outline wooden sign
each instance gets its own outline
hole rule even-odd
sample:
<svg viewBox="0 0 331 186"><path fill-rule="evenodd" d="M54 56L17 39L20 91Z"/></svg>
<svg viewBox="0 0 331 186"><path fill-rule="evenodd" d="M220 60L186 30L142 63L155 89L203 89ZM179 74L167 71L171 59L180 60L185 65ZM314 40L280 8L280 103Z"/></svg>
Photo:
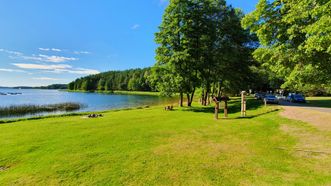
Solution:
<svg viewBox="0 0 331 186"><path fill-rule="evenodd" d="M246 117L246 93L247 92L243 91L241 93L241 117Z"/></svg>

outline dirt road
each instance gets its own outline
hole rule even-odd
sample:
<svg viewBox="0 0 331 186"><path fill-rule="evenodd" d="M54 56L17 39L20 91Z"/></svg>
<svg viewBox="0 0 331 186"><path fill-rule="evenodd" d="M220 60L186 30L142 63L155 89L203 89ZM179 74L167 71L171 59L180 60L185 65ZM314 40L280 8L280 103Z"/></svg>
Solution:
<svg viewBox="0 0 331 186"><path fill-rule="evenodd" d="M324 130L331 131L331 108L311 107L304 106L296 104L284 103L282 103L282 108L283 106L284 110L281 114L281 116L291 119L303 121L311 124L321 130Z"/></svg>

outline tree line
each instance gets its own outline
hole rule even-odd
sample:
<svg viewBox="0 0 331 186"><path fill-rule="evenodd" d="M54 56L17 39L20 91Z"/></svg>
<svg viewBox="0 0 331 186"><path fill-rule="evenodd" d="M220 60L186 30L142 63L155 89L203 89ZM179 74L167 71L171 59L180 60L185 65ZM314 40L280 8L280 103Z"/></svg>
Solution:
<svg viewBox="0 0 331 186"><path fill-rule="evenodd" d="M152 87L147 79L150 72L150 68L146 68L142 69L135 69L120 71L111 71L89 76L83 77L76 80L68 84L68 90L89 91L111 91L118 90L141 91L154 91L154 88Z"/></svg>

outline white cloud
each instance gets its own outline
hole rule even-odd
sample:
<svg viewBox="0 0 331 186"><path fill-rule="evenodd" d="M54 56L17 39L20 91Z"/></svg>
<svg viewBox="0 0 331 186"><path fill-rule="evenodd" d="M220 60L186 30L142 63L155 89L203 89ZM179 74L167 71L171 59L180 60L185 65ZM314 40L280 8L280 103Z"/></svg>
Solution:
<svg viewBox="0 0 331 186"><path fill-rule="evenodd" d="M44 51L48 51L61 52L62 50L61 49L53 48L38 48L39 50Z"/></svg>
<svg viewBox="0 0 331 186"><path fill-rule="evenodd" d="M10 54L9 57L15 59L20 59L39 62L39 64L33 63L12 63L12 66L13 65L19 68L20 69L0 68L0 71L5 72L24 72L29 74L33 74L31 72L25 71L23 70L38 70L42 72L61 73L71 73L73 74L88 75L101 73L98 70L81 68L72 67L71 65L65 64L47 64L50 63L62 63L66 62L79 60L79 58L59 56L53 55L47 55L41 54L28 56L20 52L12 51L0 48L0 52L4 52ZM44 51L61 51L60 49L52 48L39 48L39 50ZM73 53L78 54L90 54L90 52L86 51L76 51Z"/></svg>
<svg viewBox="0 0 331 186"><path fill-rule="evenodd" d="M61 52L62 50L61 49L53 48L50 50L57 52Z"/></svg>
<svg viewBox="0 0 331 186"><path fill-rule="evenodd" d="M0 52L4 52L12 55L18 55L16 56L23 55L23 53L15 51L8 50L0 48Z"/></svg>
<svg viewBox="0 0 331 186"><path fill-rule="evenodd" d="M77 74L88 75L97 74L101 72L93 69L92 69L76 68L78 69L68 70L69 73Z"/></svg>
<svg viewBox="0 0 331 186"><path fill-rule="evenodd" d="M44 51L49 51L51 49L47 48L38 48L39 50Z"/></svg>
<svg viewBox="0 0 331 186"><path fill-rule="evenodd" d="M134 24L131 28L132 30L136 30L140 28L141 26L138 24Z"/></svg>
<svg viewBox="0 0 331 186"><path fill-rule="evenodd" d="M43 70L47 72L56 73L68 73L86 75L96 74L101 73L98 71L93 69L77 68L73 68L72 66L63 64L64 65L50 65L34 64L18 63L14 63L13 65L19 68L25 69L36 70Z"/></svg>
<svg viewBox="0 0 331 186"><path fill-rule="evenodd" d="M75 61L80 59L72 57L56 56L52 55L52 56L40 54L38 56L34 55L30 56L18 56L26 60L32 60L46 62L58 63L70 61Z"/></svg>
<svg viewBox="0 0 331 186"><path fill-rule="evenodd" d="M80 59L78 58L53 55L37 54L39 55L24 55L23 53L15 51L8 50L0 48L0 52L4 52L5 53L10 54L9 57L15 59L21 59L28 60L45 62L60 63L71 61L76 61ZM65 50L54 48L38 48L39 50L44 51L51 51L60 52ZM73 51L75 52L71 52L71 53L79 55L80 54L90 54L90 52L86 51Z"/></svg>
<svg viewBox="0 0 331 186"><path fill-rule="evenodd" d="M70 69L58 69L51 71L46 71L48 72L61 74L59 73L69 73L73 74L86 75L91 75L100 73L100 71L92 69L77 68L74 68Z"/></svg>
<svg viewBox="0 0 331 186"><path fill-rule="evenodd" d="M40 53L39 57L42 58L42 61L51 62L57 63L61 62L72 61L78 60L78 58L68 57L59 56L55 56L41 55Z"/></svg>
<svg viewBox="0 0 331 186"><path fill-rule="evenodd" d="M51 81L58 81L63 79L52 78L48 77L36 77L38 78L33 78L31 79L38 80Z"/></svg>
<svg viewBox="0 0 331 186"><path fill-rule="evenodd" d="M90 54L92 52L84 51L74 51L73 53L78 55L81 54Z"/></svg>
<svg viewBox="0 0 331 186"><path fill-rule="evenodd" d="M65 69L72 68L72 66L68 65L47 65L35 64L19 63L14 63L13 65L19 68L26 69L44 70L50 70Z"/></svg>
<svg viewBox="0 0 331 186"><path fill-rule="evenodd" d="M0 71L5 72L24 72L26 71L15 69L10 69L4 68L0 68Z"/></svg>

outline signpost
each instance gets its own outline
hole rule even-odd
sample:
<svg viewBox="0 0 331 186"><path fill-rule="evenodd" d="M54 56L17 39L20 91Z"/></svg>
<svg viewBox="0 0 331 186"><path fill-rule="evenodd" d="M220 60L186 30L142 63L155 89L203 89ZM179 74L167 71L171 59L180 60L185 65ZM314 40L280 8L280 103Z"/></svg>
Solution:
<svg viewBox="0 0 331 186"><path fill-rule="evenodd" d="M229 97L225 96L223 96L222 95L221 100L224 101L224 118L228 118L228 101L230 100Z"/></svg>
<svg viewBox="0 0 331 186"><path fill-rule="evenodd" d="M225 96L221 96L222 92L221 93L222 80L219 81L219 86L218 95L213 97L213 101L215 102L215 119L218 120L218 115L220 107L220 102L223 101L224 101L224 118L227 118L228 116L228 103L229 97Z"/></svg>
<svg viewBox="0 0 331 186"><path fill-rule="evenodd" d="M220 102L217 97L213 97L213 101L215 102L215 119L218 120L219 105Z"/></svg>
<svg viewBox="0 0 331 186"><path fill-rule="evenodd" d="M246 117L246 93L247 92L243 91L241 93L241 117Z"/></svg>

